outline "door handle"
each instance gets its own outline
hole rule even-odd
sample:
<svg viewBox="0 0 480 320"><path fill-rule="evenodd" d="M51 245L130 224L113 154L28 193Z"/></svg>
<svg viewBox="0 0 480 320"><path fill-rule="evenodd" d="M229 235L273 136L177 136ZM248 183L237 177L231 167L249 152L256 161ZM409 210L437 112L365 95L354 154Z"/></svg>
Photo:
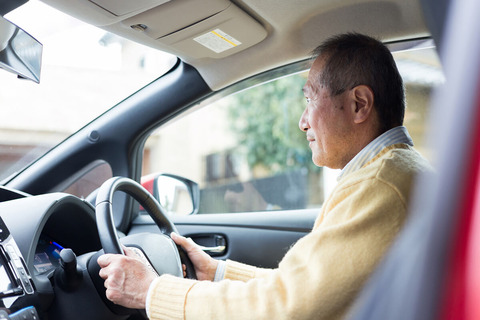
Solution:
<svg viewBox="0 0 480 320"><path fill-rule="evenodd" d="M221 245L212 247L199 246L202 251L209 253L222 254L225 252L226 246L224 245Z"/></svg>
<svg viewBox="0 0 480 320"><path fill-rule="evenodd" d="M208 254L214 256L220 256L225 254L227 250L227 245L225 236L218 234L198 234L196 235L192 235L191 238L199 247L202 250Z"/></svg>

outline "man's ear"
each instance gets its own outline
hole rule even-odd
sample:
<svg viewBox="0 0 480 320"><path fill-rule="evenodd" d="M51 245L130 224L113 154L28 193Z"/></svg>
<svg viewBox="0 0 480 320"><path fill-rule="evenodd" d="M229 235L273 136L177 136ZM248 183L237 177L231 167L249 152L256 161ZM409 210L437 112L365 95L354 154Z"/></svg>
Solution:
<svg viewBox="0 0 480 320"><path fill-rule="evenodd" d="M370 87L364 85L360 85L355 87L351 90L351 96L353 104L352 103L353 111L353 118L354 122L358 124L364 122L372 115L374 107L374 96L373 92Z"/></svg>

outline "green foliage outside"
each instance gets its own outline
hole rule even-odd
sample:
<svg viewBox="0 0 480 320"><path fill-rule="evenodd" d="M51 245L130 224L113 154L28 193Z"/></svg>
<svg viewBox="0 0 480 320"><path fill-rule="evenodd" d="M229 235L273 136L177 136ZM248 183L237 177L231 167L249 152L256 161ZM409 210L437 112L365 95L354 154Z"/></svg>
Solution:
<svg viewBox="0 0 480 320"><path fill-rule="evenodd" d="M298 123L301 115L306 105L302 90L305 80L305 74L298 74L283 78L249 89L231 97L231 102L228 113L234 132L239 138L239 142L246 149L248 165L252 168L259 166L269 168L271 174L304 167L315 168L311 160L311 152L304 133L299 130Z"/></svg>

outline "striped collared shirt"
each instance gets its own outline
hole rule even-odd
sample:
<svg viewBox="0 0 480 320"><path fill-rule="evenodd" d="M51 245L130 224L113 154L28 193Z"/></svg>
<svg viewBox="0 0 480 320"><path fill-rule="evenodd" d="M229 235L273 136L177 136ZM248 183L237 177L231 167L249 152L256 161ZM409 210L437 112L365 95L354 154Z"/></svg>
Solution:
<svg viewBox="0 0 480 320"><path fill-rule="evenodd" d="M407 130L404 126L399 126L389 130L378 137L372 141L355 156L342 170L340 174L337 179L339 182L341 178L359 169L371 160L382 150L386 147L396 144L400 143L407 144L413 147L413 141L410 136Z"/></svg>

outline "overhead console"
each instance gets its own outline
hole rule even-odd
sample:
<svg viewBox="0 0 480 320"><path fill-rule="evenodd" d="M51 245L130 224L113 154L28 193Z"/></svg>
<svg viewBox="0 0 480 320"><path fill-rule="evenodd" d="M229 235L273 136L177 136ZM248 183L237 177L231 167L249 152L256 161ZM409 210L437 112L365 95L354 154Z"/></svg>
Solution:
<svg viewBox="0 0 480 320"><path fill-rule="evenodd" d="M199 58L207 57L212 58L222 58L243 50L260 42L268 35L265 28L253 18L235 4L227 0L139 0L135 1L127 0L91 0L87 1L61 0L42 0L55 7L60 7L77 18L128 38L132 38L143 43L184 57ZM74 9L65 6L61 2L74 4Z"/></svg>

